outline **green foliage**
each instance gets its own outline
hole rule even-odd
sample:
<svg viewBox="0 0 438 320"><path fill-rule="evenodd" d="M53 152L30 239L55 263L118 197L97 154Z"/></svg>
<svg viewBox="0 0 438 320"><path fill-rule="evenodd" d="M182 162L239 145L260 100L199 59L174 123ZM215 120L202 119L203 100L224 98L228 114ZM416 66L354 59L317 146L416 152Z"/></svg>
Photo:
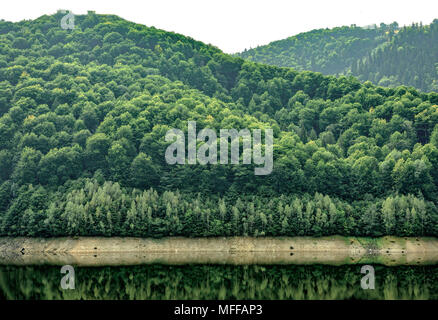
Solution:
<svg viewBox="0 0 438 320"><path fill-rule="evenodd" d="M426 26L416 24L400 29L399 32L392 36L390 40L367 54L362 60L358 60L352 67L352 73L363 80L370 80L377 84L384 86L392 86L405 85L412 86L427 91L438 91L438 73L437 69L438 55L438 21L436 18L431 25Z"/></svg>
<svg viewBox="0 0 438 320"><path fill-rule="evenodd" d="M159 193L153 189L141 190L121 187L118 183L106 182L100 183L95 179L80 179L71 184L67 189L63 188L47 197L47 191L42 187L23 186L19 191L19 195L8 208L0 229L0 235L19 236L32 236L36 234L46 236L69 235L161 237L166 236L204 237L213 236L326 236L331 234L377 236L385 234L404 236L419 236L436 235L438 231L438 210L434 203L411 195L405 196L390 196L383 200L373 200L355 201L351 203L319 193L287 196L283 195L268 198L254 195L242 196L212 196L206 197L201 194L183 193L176 191L167 191ZM152 170L149 158L142 153L136 160L146 163L145 168ZM1 185L0 195L7 197L10 185ZM142 181L145 184L150 184L150 180ZM154 177L153 173L147 177Z"/></svg>
<svg viewBox="0 0 438 320"><path fill-rule="evenodd" d="M381 24L380 27L374 26L363 28L355 26L315 30L245 51L236 55L249 60L284 67L290 67L300 70L308 70L336 75L353 75L364 81L371 81L376 84L387 87L393 87L401 85L413 86L427 92L438 90L438 75L437 71L438 55L438 20L434 20L430 25L415 24L399 28L397 22L390 25Z"/></svg>
<svg viewBox="0 0 438 320"><path fill-rule="evenodd" d="M298 70L310 70L327 74L338 74L342 73L353 63L362 57L364 53L370 51L386 41L386 37L385 32L396 26L383 26L380 28L363 28L353 25L329 29L319 29L303 33L281 40L273 42L267 45L244 51L238 55L243 58L258 62L275 65L283 67L291 67Z"/></svg>
<svg viewBox="0 0 438 320"><path fill-rule="evenodd" d="M202 236L225 235L322 235L338 233L348 235L438 235L436 207L438 178L438 150L436 128L438 121L438 95L404 87L384 88L346 76L337 77L255 63L224 54L216 48L180 35L131 23L112 15L97 15L91 12L75 18L75 30L62 30L59 25L61 14L15 23L0 21L0 211L2 234L40 236L71 235L132 235L157 237L169 235ZM165 160L165 134L170 128L187 129L187 121L196 120L198 128L272 128L274 132L274 169L270 176L254 176L254 165L168 165ZM382 28L364 31L354 27L354 32L378 35ZM348 38L351 30L342 28L337 31ZM36 201L44 194L46 201Z"/></svg>

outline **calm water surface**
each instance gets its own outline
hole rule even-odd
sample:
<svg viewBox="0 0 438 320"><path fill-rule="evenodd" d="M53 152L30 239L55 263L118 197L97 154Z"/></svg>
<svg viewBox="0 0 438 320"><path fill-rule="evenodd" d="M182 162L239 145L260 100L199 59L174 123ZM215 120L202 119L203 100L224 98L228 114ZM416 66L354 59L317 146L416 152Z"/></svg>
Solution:
<svg viewBox="0 0 438 320"><path fill-rule="evenodd" d="M428 266L387 266L375 265L375 290L362 290L360 282L364 275L360 273L361 265L345 265L341 266L319 265L212 265L201 264L176 265L151 264L147 265L123 266L75 267L75 290L61 290L60 281L63 275L59 272L62 267L45 265L35 266L0 266L0 299L159 299L324 299L438 299L438 265Z"/></svg>

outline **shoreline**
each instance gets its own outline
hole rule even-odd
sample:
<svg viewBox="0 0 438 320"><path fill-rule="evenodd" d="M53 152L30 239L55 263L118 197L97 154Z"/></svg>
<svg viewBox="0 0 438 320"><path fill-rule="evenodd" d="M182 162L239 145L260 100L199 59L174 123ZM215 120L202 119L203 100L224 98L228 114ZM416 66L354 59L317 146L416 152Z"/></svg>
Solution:
<svg viewBox="0 0 438 320"><path fill-rule="evenodd" d="M330 236L326 237L232 237L198 238L171 237L158 239L144 238L101 237L17 238L6 237L0 238L0 265L11 265L70 264L84 266L127 265L160 263L167 264L312 264L316 263L338 265L344 264L373 263L388 265L415 265L438 264L438 238L415 237L411 238L392 237L370 238Z"/></svg>

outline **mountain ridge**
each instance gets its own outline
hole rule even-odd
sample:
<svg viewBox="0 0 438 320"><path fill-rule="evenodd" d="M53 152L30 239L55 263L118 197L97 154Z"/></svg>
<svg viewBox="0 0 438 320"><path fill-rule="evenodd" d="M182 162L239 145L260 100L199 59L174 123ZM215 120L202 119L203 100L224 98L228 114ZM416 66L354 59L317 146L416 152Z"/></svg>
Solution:
<svg viewBox="0 0 438 320"><path fill-rule="evenodd" d="M339 74L356 76L363 81L369 80L377 84L385 86L410 85L414 86L425 91L437 91L438 76L435 66L438 61L435 45L438 41L438 20L436 19L430 25L414 24L400 28L396 22L388 25L382 23L379 27L371 28L356 27L356 25L322 29L317 29L280 40L275 41L263 46L241 52L237 56L253 61L294 68L298 70L308 70L337 75ZM417 53L405 51L401 54L397 54L397 49L401 46L415 46ZM429 45L413 45L413 43L419 43L418 39L428 38ZM418 51L421 51L421 59L417 59Z"/></svg>

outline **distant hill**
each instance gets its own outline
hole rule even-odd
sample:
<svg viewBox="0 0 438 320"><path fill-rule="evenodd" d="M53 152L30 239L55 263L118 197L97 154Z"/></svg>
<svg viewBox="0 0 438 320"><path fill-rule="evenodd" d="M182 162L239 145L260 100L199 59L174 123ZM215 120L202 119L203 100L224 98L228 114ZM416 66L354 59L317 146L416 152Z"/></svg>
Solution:
<svg viewBox="0 0 438 320"><path fill-rule="evenodd" d="M409 27L404 27L397 33L391 36L390 40L369 53L362 59L360 59L351 65L351 72L362 80L369 80L377 84L385 86L410 85L426 91L438 91L438 20L435 20L431 25L425 26L416 24Z"/></svg>
<svg viewBox="0 0 438 320"><path fill-rule="evenodd" d="M276 41L264 46L242 52L239 56L243 58L259 62L285 67L290 67L300 70L308 70L330 74L344 73L347 68L354 62L381 44L389 40L386 34L388 27L380 28L363 28L355 26L349 27L345 26L332 29L320 29L307 32L296 35L283 40ZM397 28L396 24L393 28Z"/></svg>
<svg viewBox="0 0 438 320"><path fill-rule="evenodd" d="M290 67L300 70L309 70L329 74L338 74L353 75L364 81L368 80L383 86L392 86L402 85L414 86L424 91L438 91L438 79L436 65L438 61L438 20L434 20L433 24L425 26L417 24L407 27L400 28L396 22L389 25L382 24L378 27L367 27L347 26L330 29L319 29L297 35L286 39L273 42L238 54L241 58L283 67Z"/></svg>

